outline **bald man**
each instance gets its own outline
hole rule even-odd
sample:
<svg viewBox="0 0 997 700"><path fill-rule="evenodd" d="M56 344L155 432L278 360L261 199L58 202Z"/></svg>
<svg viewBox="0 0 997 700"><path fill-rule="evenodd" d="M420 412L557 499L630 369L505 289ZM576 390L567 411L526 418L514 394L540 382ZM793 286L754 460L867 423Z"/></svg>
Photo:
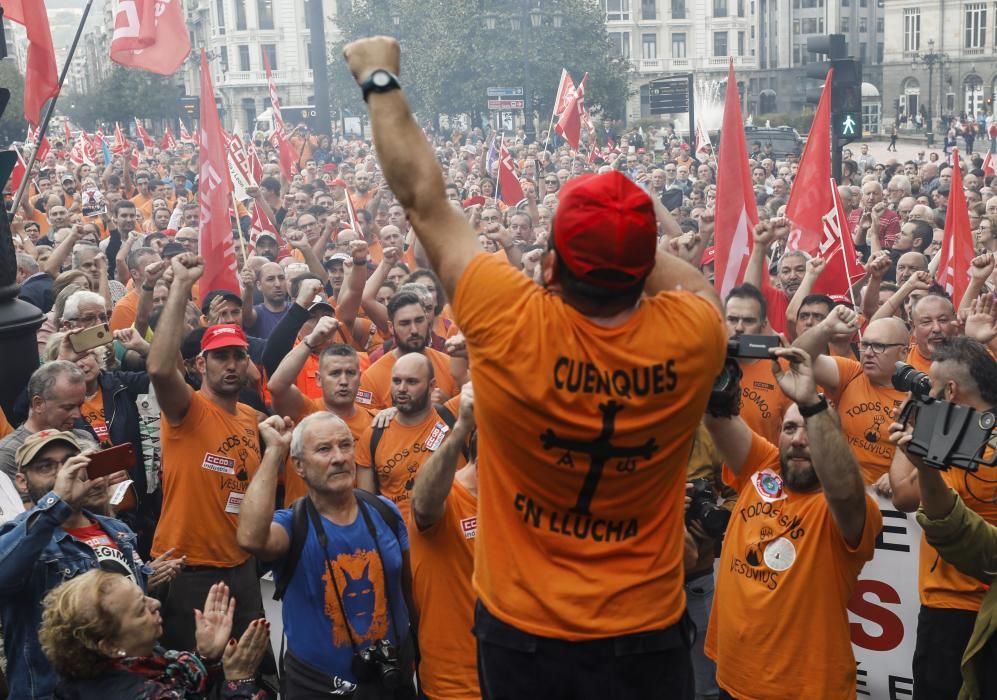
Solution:
<svg viewBox="0 0 997 700"><path fill-rule="evenodd" d="M243 325L249 335L267 339L288 311L289 305L285 271L279 264L272 262L264 262L255 274L247 266L247 274L246 286L243 291L248 297L243 299ZM253 289L258 290L264 300L257 304L251 304Z"/></svg>
<svg viewBox="0 0 997 700"><path fill-rule="evenodd" d="M861 205L853 210L848 216L849 230L854 235L863 214L867 212L871 213L876 205L883 201L884 197L882 186L878 182L870 181L863 184L861 190ZM886 207L880 215L879 228L880 245L884 248L891 248L900 231L900 219L896 212Z"/></svg>
<svg viewBox="0 0 997 700"><path fill-rule="evenodd" d="M909 219L912 211L916 204L915 198L911 196L906 196L901 199L896 209L897 213L900 218L902 223L906 223Z"/></svg>
<svg viewBox="0 0 997 700"><path fill-rule="evenodd" d="M900 285L904 284L915 272L928 271L928 261L923 253L916 251L909 251L900 256L897 262L896 269L896 283Z"/></svg>
<svg viewBox="0 0 997 700"><path fill-rule="evenodd" d="M865 484L876 484L877 491L888 498L892 495L888 475L895 448L889 441L889 427L892 422L891 412L902 404L907 394L893 389L891 380L896 362L905 359L911 335L902 321L893 317L873 321L868 325L859 343L860 361L822 354L833 337L856 332L858 325L857 313L843 306L836 306L826 319L801 335L793 344L809 352L813 360L814 375L818 384L826 390L828 397L836 405L849 446L860 465Z"/></svg>
<svg viewBox="0 0 997 700"><path fill-rule="evenodd" d="M386 428L381 429L371 426L364 431L356 447L357 486L389 498L399 509L406 519L409 515L412 491L416 475L421 467L439 446L453 425L456 400L449 404L452 408L431 403L431 393L437 385L433 363L422 353L410 352L399 357L392 368L391 398L397 413ZM463 459L458 463L458 469L466 463Z"/></svg>
<svg viewBox="0 0 997 700"><path fill-rule="evenodd" d="M910 314L915 344L911 348L906 361L920 371L927 373L930 367L932 355L945 338L959 335L959 325L952 301L938 293L929 291L911 304Z"/></svg>

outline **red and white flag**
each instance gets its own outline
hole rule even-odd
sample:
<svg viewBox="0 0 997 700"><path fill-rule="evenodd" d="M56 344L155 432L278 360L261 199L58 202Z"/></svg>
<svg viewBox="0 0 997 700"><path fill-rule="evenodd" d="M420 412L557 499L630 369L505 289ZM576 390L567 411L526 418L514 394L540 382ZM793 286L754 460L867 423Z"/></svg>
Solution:
<svg viewBox="0 0 997 700"><path fill-rule="evenodd" d="M958 149L952 149L952 180L950 186L943 240L936 276L936 280L951 297L954 304L958 307L964 295L969 282L970 265L975 253L973 235L969 224L968 209L962 182L959 160Z"/></svg>
<svg viewBox="0 0 997 700"><path fill-rule="evenodd" d="M110 50L111 60L125 67L142 69L162 75L173 75L189 54L191 46L183 10L179 0L119 0L114 21L114 29Z"/></svg>
<svg viewBox="0 0 997 700"><path fill-rule="evenodd" d="M111 153L119 154L125 152L130 145L119 124L115 123L115 139L114 144L110 147Z"/></svg>
<svg viewBox="0 0 997 700"><path fill-rule="evenodd" d="M105 139L105 135L102 128L98 128L94 135L94 144L97 149L102 149Z"/></svg>
<svg viewBox="0 0 997 700"><path fill-rule="evenodd" d="M582 93L578 93L571 97L565 109L562 113L555 127L555 131L564 138L573 149L577 150L579 145L581 132L582 113L584 109Z"/></svg>
<svg viewBox="0 0 997 700"><path fill-rule="evenodd" d="M85 137L85 133L81 130L80 134L69 152L69 160L76 165L81 165L85 164L93 166L96 154L93 146Z"/></svg>
<svg viewBox="0 0 997 700"><path fill-rule="evenodd" d="M43 161L49 153L51 149L47 136L43 136L41 143L37 145L36 161ZM26 136L25 145L29 144L34 147L41 127L35 128L29 124Z"/></svg>
<svg viewBox="0 0 997 700"><path fill-rule="evenodd" d="M253 141L249 141L247 148L247 153L249 158L250 172L254 181L258 183L262 181L264 174L262 163Z"/></svg>
<svg viewBox="0 0 997 700"><path fill-rule="evenodd" d="M232 228L229 217L230 193L225 141L215 101L206 53L202 48L200 75L200 131L198 195L200 210L199 251L205 262L205 269L199 287L202 296L215 289L225 289L237 294L240 290L237 274L237 260Z"/></svg>
<svg viewBox="0 0 997 700"><path fill-rule="evenodd" d="M822 218L822 240L815 254L828 262L814 286L813 292L831 295L851 295L853 304L857 301L852 294L852 286L864 276L865 272L864 268L858 261L843 204L835 181L830 177L823 189L828 192L832 207Z"/></svg>
<svg viewBox="0 0 997 700"><path fill-rule="evenodd" d="M140 123L136 118L135 122L137 134L146 148L152 148L156 146L156 142Z"/></svg>
<svg viewBox="0 0 997 700"><path fill-rule="evenodd" d="M11 146L9 150L13 150L17 155L17 159L11 172L10 176L7 181L7 191L12 193L18 190L27 174L27 168L20 152L15 146Z"/></svg>
<svg viewBox="0 0 997 700"><path fill-rule="evenodd" d="M500 199L509 206L515 207L524 199L524 195L521 184L516 175L510 154L504 145L504 137L500 145L498 171L498 186Z"/></svg>
<svg viewBox="0 0 997 700"><path fill-rule="evenodd" d="M68 119L63 121L63 125L65 144L68 146L73 143L73 138L72 136L70 124Z"/></svg>
<svg viewBox="0 0 997 700"><path fill-rule="evenodd" d="M266 233L274 236L278 243L279 248L285 245L277 229L274 225L258 202L254 201L249 210L251 218L250 229L250 243L248 247L250 252L254 252L257 239L261 234Z"/></svg>
<svg viewBox="0 0 997 700"><path fill-rule="evenodd" d="M179 119L179 136L181 142L193 142L194 140L190 133L187 129L182 119Z"/></svg>
<svg viewBox="0 0 997 700"><path fill-rule="evenodd" d="M985 176L989 176L994 175L996 171L993 162L993 155L992 151L988 150L983 162L983 166L982 166Z"/></svg>
<svg viewBox="0 0 997 700"><path fill-rule="evenodd" d="M701 155L708 157L713 149L708 133L704 127L701 120L697 118L696 123L695 135L696 141L694 154L697 158Z"/></svg>
<svg viewBox="0 0 997 700"><path fill-rule="evenodd" d="M28 42L25 71L24 100L24 115L28 122L37 126L42 120L42 110L47 101L59 93L59 76L54 51L53 41L46 8L42 0L0 0L0 4L4 11L4 18L25 26Z"/></svg>
<svg viewBox="0 0 997 700"><path fill-rule="evenodd" d="M271 101L271 106L274 117L275 128L270 135L270 141L279 153L279 165L282 177L288 181L293 179L295 158L292 147L286 136L285 125L281 114L279 97L267 55L264 51L263 57L265 70Z"/></svg>
<svg viewBox="0 0 997 700"><path fill-rule="evenodd" d="M165 150L171 150L176 148L177 144L170 127L167 125L160 143L160 149Z"/></svg>
<svg viewBox="0 0 997 700"><path fill-rule="evenodd" d="M739 96L732 59L729 66L718 166L714 235L716 255L715 262L715 285L721 298L726 298L728 292L742 281L753 241L751 233L758 221L754 191L748 164L747 149Z"/></svg>
<svg viewBox="0 0 997 700"><path fill-rule="evenodd" d="M574 93L575 89L574 83L570 75L566 69L562 68L562 72L556 95L554 112L555 116L561 115L567 106L570 95Z"/></svg>

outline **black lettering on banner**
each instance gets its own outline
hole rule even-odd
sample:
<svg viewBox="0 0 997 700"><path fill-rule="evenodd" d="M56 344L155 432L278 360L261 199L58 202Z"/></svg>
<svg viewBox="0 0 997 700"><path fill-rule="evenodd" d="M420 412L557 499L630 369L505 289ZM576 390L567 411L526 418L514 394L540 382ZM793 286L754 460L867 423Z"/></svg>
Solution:
<svg viewBox="0 0 997 700"><path fill-rule="evenodd" d="M856 694L861 695L870 696L871 694L867 689L867 682L866 680L868 675L867 671L861 668L861 662L856 662Z"/></svg>
<svg viewBox="0 0 997 700"><path fill-rule="evenodd" d="M590 362L573 360L562 356L557 359L553 366L553 383L557 389L575 393L580 393L631 398L676 391L679 379L674 358L664 362L649 366L609 370L601 368Z"/></svg>
<svg viewBox="0 0 997 700"><path fill-rule="evenodd" d="M647 461L659 448L654 438L649 438L643 445L632 447L617 446L610 443L615 429L615 417L624 407L620 404L612 400L607 403L600 404L599 409L603 415L603 425L599 437L591 441L575 440L559 438L549 427L540 437L544 450L556 448L587 454L590 458L590 467L572 512L591 516L590 507L607 460L614 457L629 458L641 456Z"/></svg>
<svg viewBox="0 0 997 700"><path fill-rule="evenodd" d="M893 510L882 510L881 513L884 520L884 524L876 540L875 549L903 552L910 552L910 548L909 544L900 542L887 542L886 537L887 533L902 535L907 535L907 514ZM902 526L892 525L886 523L887 518L894 520L900 520L903 524Z"/></svg>
<svg viewBox="0 0 997 700"><path fill-rule="evenodd" d="M858 447L859 449L885 457L892 458L895 451L895 446L891 443L883 444L875 443L871 443L866 440L854 435L846 435L849 445Z"/></svg>
<svg viewBox="0 0 997 700"><path fill-rule="evenodd" d="M902 700L902 698L909 699L913 697L913 679L891 675L888 678L888 692L889 700ZM901 684L902 684L908 687L901 687Z"/></svg>
<svg viewBox="0 0 997 700"><path fill-rule="evenodd" d="M524 523L539 529L544 526L550 532L581 540L587 539L597 542L620 542L638 536L638 521L634 518L623 520L608 520L570 511L566 512L549 511L524 494L518 493L514 500L514 506L522 515Z"/></svg>

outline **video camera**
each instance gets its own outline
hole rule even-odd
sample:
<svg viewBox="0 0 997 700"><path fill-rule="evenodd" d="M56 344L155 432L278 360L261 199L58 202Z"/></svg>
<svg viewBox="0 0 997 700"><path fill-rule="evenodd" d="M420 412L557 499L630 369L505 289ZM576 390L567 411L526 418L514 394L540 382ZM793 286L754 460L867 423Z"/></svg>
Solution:
<svg viewBox="0 0 997 700"><path fill-rule="evenodd" d="M741 335L729 339L725 364L720 374L715 381L707 407L707 412L714 417L728 418L739 414L741 370L737 359L771 359L770 349L779 345L779 338L775 336L753 335Z"/></svg>
<svg viewBox="0 0 997 700"><path fill-rule="evenodd" d="M704 478L692 479L691 501L685 515L685 521L687 525L695 522L699 522L707 534L717 541L722 540L731 517L731 512L718 505L718 500L709 480Z"/></svg>
<svg viewBox="0 0 997 700"><path fill-rule="evenodd" d="M997 463L997 451L988 459L983 458L997 421L993 412L983 412L930 396L931 384L928 375L903 362L897 362L892 384L897 390L911 393L911 397L898 418L898 422L906 426L909 422L914 421L913 437L905 449L908 453L921 458L925 464L944 471L953 466L969 471L976 471L980 465L993 466Z"/></svg>

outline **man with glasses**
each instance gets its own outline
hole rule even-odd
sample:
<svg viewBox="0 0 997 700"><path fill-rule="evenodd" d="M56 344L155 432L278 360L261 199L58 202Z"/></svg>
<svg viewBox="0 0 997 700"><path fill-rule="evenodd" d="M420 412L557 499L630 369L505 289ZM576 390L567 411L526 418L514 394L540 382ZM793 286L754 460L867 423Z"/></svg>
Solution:
<svg viewBox="0 0 997 700"><path fill-rule="evenodd" d="M905 359L910 340L910 333L900 319L884 318L872 321L865 330L859 343L860 361L825 354L832 337L854 333L857 328L857 313L844 306L836 306L823 321L804 333L793 344L802 348L813 358L813 370L817 383L827 391L829 399L837 406L841 424L851 450L859 464L866 484L876 484L877 491L888 498L891 494L888 472L896 448L889 441L889 427L893 420L892 416L906 398L906 393L894 389L891 381L897 362Z"/></svg>
<svg viewBox="0 0 997 700"><path fill-rule="evenodd" d="M114 207L114 228L110 230L106 247L105 254L109 262L108 275L110 279L115 279L116 273L116 267L114 263L123 244L128 238L131 231L136 230L137 212L136 206L131 200L120 200Z"/></svg>
<svg viewBox="0 0 997 700"><path fill-rule="evenodd" d="M848 223L853 236L861 221L863 215L867 213L871 215L875 206L884 200L883 189L879 182L871 181L865 183L861 189L861 205L852 211L848 217ZM885 207L879 216L879 234L880 243L883 248L891 248L900 231L900 220L897 213Z"/></svg>
<svg viewBox="0 0 997 700"><path fill-rule="evenodd" d="M153 557L175 549L175 556L186 556L188 567L177 576L163 602L164 642L170 648L195 649L194 620L189 611L199 606L214 583L225 582L238 601L232 635L240 636L251 620L264 616L255 562L235 541L238 514L250 480L261 460L256 411L238 400L251 364L246 336L238 324L219 324L208 327L203 334L196 363L203 382L197 392L187 384L177 362L184 331L185 308L195 282L204 274L204 259L187 253L171 258L173 282L150 349L147 366L160 405L163 506L152 547Z"/></svg>
<svg viewBox="0 0 997 700"><path fill-rule="evenodd" d="M196 228L185 226L178 231L174 237L174 241L181 244L185 248L187 252L194 254L198 254L198 246L199 242L198 235Z"/></svg>

